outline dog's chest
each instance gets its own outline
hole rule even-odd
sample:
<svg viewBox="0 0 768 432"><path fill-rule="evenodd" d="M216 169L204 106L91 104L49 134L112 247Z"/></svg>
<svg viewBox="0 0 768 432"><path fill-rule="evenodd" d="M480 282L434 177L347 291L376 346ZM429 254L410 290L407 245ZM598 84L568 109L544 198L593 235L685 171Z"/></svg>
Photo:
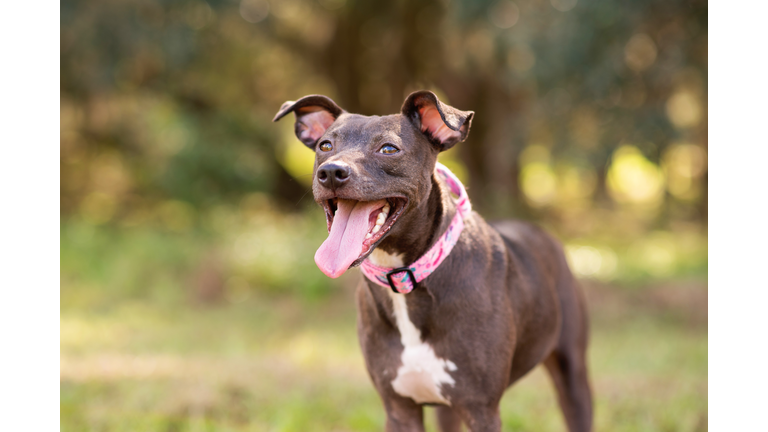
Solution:
<svg viewBox="0 0 768 432"><path fill-rule="evenodd" d="M450 405L450 402L443 392L444 387L456 385L453 375L457 370L457 366L448 359L438 357L429 343L422 341L420 331L409 318L407 303L407 295L388 291L392 301L394 318L400 335L401 342L404 348L400 358L401 363L397 369L397 373L391 384L394 390L402 396L411 398L418 403L438 403ZM402 260L397 257L375 250L371 256L375 264L386 267L403 267Z"/></svg>

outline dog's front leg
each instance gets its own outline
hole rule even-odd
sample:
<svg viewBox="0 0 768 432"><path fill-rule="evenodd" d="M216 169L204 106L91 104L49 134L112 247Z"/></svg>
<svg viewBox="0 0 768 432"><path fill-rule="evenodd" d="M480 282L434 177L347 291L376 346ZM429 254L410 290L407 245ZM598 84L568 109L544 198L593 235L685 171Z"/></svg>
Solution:
<svg viewBox="0 0 768 432"><path fill-rule="evenodd" d="M457 413L449 406L440 405L435 408L437 420L440 432L461 432L461 420Z"/></svg>
<svg viewBox="0 0 768 432"><path fill-rule="evenodd" d="M387 413L386 432L424 432L423 414L423 410L422 406L417 404L408 398L403 398L398 397L394 398L389 398L385 403L385 408Z"/></svg>
<svg viewBox="0 0 768 432"><path fill-rule="evenodd" d="M481 404L464 406L458 406L454 408L471 432L497 432L501 431L501 422L498 402L494 405Z"/></svg>

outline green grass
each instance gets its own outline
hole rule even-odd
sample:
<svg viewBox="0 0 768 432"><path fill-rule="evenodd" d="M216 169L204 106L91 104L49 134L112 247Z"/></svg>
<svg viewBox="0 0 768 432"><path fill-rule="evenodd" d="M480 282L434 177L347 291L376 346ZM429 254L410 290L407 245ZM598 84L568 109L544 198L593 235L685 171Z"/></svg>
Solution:
<svg viewBox="0 0 768 432"><path fill-rule="evenodd" d="M61 430L69 431L380 431L385 421L383 407L367 375L356 338L353 290L358 271L331 282L318 278L309 265L277 282L268 264L247 272L231 262L226 248L233 235L172 234L143 229L94 228L72 222L62 226L61 377ZM629 289L585 282L591 312L592 328L589 355L595 398L596 431L699 431L707 429L707 349L706 282L662 282ZM536 369L507 392L500 408L505 431L565 431L551 383L542 369ZM221 293L204 303L195 287L198 268L212 250L221 251ZM317 227L300 225L289 235L283 258L311 262L312 250L305 247L316 237L301 237ZM324 288L306 293L294 285L304 278ZM427 412L427 429L436 430L432 412Z"/></svg>

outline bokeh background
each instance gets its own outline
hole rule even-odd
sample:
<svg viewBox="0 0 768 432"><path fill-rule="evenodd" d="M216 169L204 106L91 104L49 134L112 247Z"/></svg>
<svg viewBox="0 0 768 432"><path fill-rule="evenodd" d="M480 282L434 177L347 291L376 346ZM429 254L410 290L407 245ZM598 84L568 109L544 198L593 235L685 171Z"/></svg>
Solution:
<svg viewBox="0 0 768 432"><path fill-rule="evenodd" d="M293 135L292 119L270 122L282 102L317 93L328 95L347 110L364 114L395 114L407 94L418 89L433 89L445 103L477 113L468 139L440 157L466 183L475 208L489 219L513 217L535 221L560 238L586 292L592 317L590 364L596 400L596 431L707 431L707 4L703 1L661 0L453 0L384 2L353 0L65 0L61 1L61 429L67 431L278 431L383 430L384 411L365 371L356 338L353 292L360 273L355 269L337 280L327 279L311 259L326 234L323 212L313 202L310 189L313 155ZM537 369L508 392L501 404L504 430L556 431L565 430L548 376Z"/></svg>

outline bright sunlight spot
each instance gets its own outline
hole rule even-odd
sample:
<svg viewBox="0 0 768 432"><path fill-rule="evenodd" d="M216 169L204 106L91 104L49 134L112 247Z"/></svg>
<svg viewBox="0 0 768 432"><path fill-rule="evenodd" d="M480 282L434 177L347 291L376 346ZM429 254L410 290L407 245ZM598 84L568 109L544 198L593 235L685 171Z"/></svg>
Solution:
<svg viewBox="0 0 768 432"><path fill-rule="evenodd" d="M647 159L635 146L625 145L618 148L614 153L611 165L608 172L607 183L612 198L618 202L651 206L655 206L661 203L663 198L664 176L660 168L655 164Z"/></svg>

